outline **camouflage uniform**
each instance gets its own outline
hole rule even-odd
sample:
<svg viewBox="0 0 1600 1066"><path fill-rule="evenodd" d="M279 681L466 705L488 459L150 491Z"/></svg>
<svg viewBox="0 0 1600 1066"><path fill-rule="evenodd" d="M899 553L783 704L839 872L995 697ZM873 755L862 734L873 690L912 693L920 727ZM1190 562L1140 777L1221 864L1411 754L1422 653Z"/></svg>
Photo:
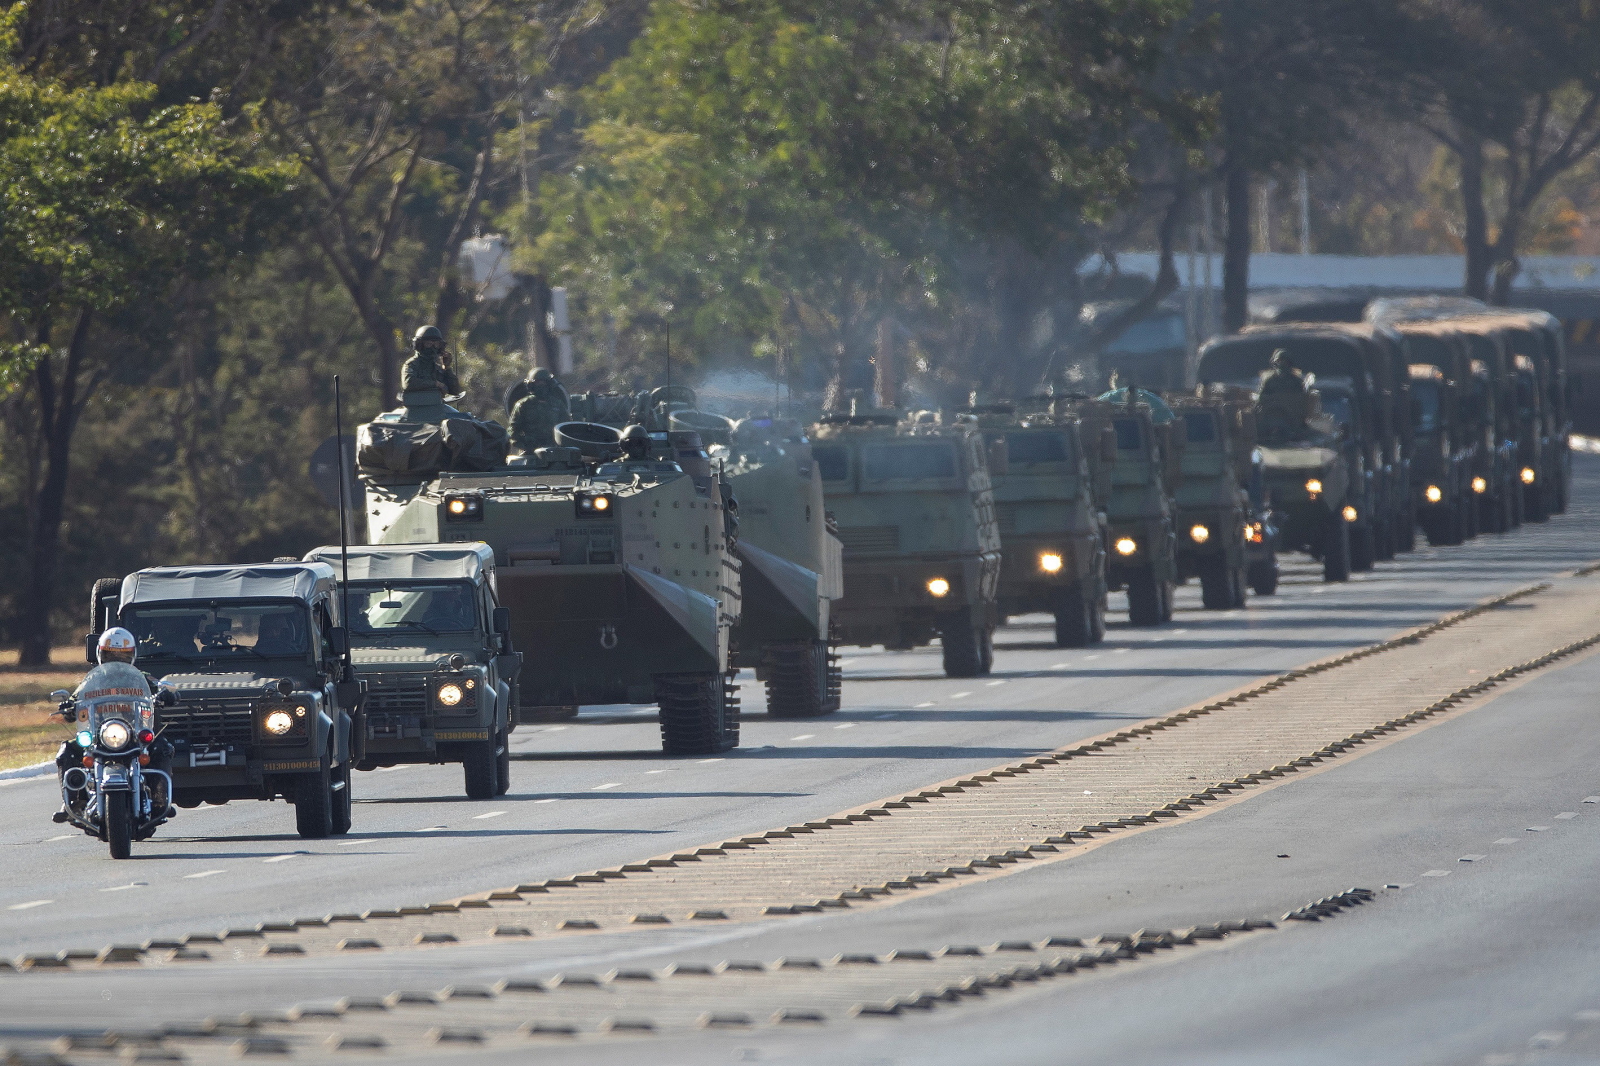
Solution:
<svg viewBox="0 0 1600 1066"><path fill-rule="evenodd" d="M556 382L533 381L527 394L516 401L511 413L510 439L514 450L529 454L537 448L554 445L553 433L556 425L570 420L570 410L566 394Z"/></svg>
<svg viewBox="0 0 1600 1066"><path fill-rule="evenodd" d="M417 352L406 361L402 368L401 381L402 391L408 392L430 390L438 390L444 395L458 395L461 391L459 379L454 369L441 366L437 358L429 353Z"/></svg>

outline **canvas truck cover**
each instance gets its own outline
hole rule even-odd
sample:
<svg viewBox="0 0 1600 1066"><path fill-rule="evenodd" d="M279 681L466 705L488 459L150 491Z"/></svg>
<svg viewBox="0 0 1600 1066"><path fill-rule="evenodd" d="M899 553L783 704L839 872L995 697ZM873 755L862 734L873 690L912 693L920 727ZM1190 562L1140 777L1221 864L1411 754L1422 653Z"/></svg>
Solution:
<svg viewBox="0 0 1600 1066"><path fill-rule="evenodd" d="M352 545L349 549L348 572L350 581L467 579L475 582L495 567L493 549L485 542L460 544ZM316 548L305 556L306 562L325 563L341 574L341 549L336 545Z"/></svg>
<svg viewBox="0 0 1600 1066"><path fill-rule="evenodd" d="M234 566L189 566L149 568L127 576L123 581L120 605L168 601L259 599L294 599L308 602L321 592L331 590L336 586L333 568L322 562L293 563Z"/></svg>

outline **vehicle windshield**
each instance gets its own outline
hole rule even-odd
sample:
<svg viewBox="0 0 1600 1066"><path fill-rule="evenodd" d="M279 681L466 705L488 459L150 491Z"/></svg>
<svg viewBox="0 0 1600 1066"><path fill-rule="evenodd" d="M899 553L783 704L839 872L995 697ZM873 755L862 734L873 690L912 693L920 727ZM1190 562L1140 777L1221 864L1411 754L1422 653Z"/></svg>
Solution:
<svg viewBox="0 0 1600 1066"><path fill-rule="evenodd" d="M1064 432L1057 430L1037 430L1031 431L987 434L991 443L995 440L1005 440L1008 462L1012 464L1028 465L1047 462L1064 463L1076 463L1076 457L1069 438Z"/></svg>
<svg viewBox="0 0 1600 1066"><path fill-rule="evenodd" d="M1104 350L1109 353L1143 353L1185 348L1187 341L1183 317L1177 313L1144 319L1136 322L1107 345Z"/></svg>
<svg viewBox="0 0 1600 1066"><path fill-rule="evenodd" d="M1186 438L1189 443L1209 443L1217 441L1217 430L1214 412L1208 411L1190 411L1183 414L1186 430Z"/></svg>
<svg viewBox="0 0 1600 1066"><path fill-rule="evenodd" d="M826 481L837 481L846 480L849 476L849 453L845 447L834 445L815 445L812 452L814 460L818 466L821 478Z"/></svg>
<svg viewBox="0 0 1600 1066"><path fill-rule="evenodd" d="M954 449L948 441L869 445L864 453L866 478L875 481L902 479L949 479L956 476L956 459Z"/></svg>
<svg viewBox="0 0 1600 1066"><path fill-rule="evenodd" d="M301 604L230 602L213 606L178 606L156 605L132 607L122 612L121 622L137 639L139 662L147 660L187 660L221 658L304 658L310 652L310 621L307 609Z"/></svg>
<svg viewBox="0 0 1600 1066"><path fill-rule="evenodd" d="M1119 418L1112 421L1116 437L1118 450L1127 451L1137 451L1143 449L1143 436L1140 422L1136 419L1128 418Z"/></svg>
<svg viewBox="0 0 1600 1066"><path fill-rule="evenodd" d="M380 641L399 633L428 633L432 634L476 632L478 621L473 586L465 582L395 582L391 583L352 583L349 590L350 631L353 640L358 644Z"/></svg>
<svg viewBox="0 0 1600 1066"><path fill-rule="evenodd" d="M1323 393L1320 397L1322 411L1336 421L1339 425L1348 428L1352 425L1353 415L1353 409L1351 399L1347 394L1339 393Z"/></svg>
<svg viewBox="0 0 1600 1066"><path fill-rule="evenodd" d="M1415 401L1418 418L1415 430L1419 433L1432 433L1438 430L1440 422L1440 391L1438 383L1432 380L1415 380L1410 381L1410 392Z"/></svg>

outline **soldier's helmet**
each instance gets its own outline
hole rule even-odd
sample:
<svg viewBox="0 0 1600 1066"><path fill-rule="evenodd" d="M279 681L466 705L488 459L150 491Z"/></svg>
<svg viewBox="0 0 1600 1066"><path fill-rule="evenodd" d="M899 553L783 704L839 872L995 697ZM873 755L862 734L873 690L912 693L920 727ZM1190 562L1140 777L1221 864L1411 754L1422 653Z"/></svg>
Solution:
<svg viewBox="0 0 1600 1066"><path fill-rule="evenodd" d="M642 425L633 424L626 427L621 433L619 439L624 455L630 459L642 459L647 456L649 447L649 434Z"/></svg>
<svg viewBox="0 0 1600 1066"><path fill-rule="evenodd" d="M122 627L111 627L101 634L96 645L97 661L102 664L113 661L133 664L137 654L137 644L132 634Z"/></svg>
<svg viewBox="0 0 1600 1066"><path fill-rule="evenodd" d="M532 373L529 378L530 382L536 385L547 385L555 383L556 379L552 371L545 367L538 367Z"/></svg>
<svg viewBox="0 0 1600 1066"><path fill-rule="evenodd" d="M1275 370L1283 372L1291 372L1294 368L1290 362L1288 354L1286 350L1280 348L1273 351L1269 361L1271 367Z"/></svg>
<svg viewBox="0 0 1600 1066"><path fill-rule="evenodd" d="M436 353L443 350L445 345L445 340L441 331L435 325L426 325L418 328L414 335L413 346L416 351Z"/></svg>

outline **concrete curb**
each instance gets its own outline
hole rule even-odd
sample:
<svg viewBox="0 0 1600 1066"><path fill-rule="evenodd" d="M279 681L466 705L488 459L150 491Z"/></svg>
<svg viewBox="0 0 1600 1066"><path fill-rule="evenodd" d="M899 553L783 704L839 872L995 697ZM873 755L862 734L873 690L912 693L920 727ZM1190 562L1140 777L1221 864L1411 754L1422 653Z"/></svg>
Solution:
<svg viewBox="0 0 1600 1066"><path fill-rule="evenodd" d="M45 776L55 771L55 764L53 760L43 762L29 766L4 770L0 770L0 785L15 783L24 780Z"/></svg>

